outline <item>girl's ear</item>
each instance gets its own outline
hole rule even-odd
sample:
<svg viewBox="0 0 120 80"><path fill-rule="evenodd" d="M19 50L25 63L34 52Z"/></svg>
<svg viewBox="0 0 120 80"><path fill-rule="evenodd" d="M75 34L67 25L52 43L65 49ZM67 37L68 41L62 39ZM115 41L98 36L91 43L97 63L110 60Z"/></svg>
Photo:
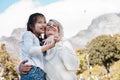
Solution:
<svg viewBox="0 0 120 80"><path fill-rule="evenodd" d="M29 25L31 30L33 30L33 28L31 24Z"/></svg>
<svg viewBox="0 0 120 80"><path fill-rule="evenodd" d="M34 32L34 25L33 27L30 23L29 27L32 32Z"/></svg>
<svg viewBox="0 0 120 80"><path fill-rule="evenodd" d="M30 24L30 29L33 31L34 30L34 26Z"/></svg>

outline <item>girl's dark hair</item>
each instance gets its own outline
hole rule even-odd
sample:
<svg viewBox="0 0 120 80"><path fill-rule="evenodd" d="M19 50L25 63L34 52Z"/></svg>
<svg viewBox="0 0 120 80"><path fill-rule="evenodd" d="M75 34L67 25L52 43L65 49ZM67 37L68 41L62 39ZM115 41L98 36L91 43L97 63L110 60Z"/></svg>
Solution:
<svg viewBox="0 0 120 80"><path fill-rule="evenodd" d="M40 13L33 13L35 14L31 14L28 20L27 25L27 31L29 31L33 32L34 31L30 28L33 27L34 27L38 17L44 18L46 24L46 20L44 15Z"/></svg>

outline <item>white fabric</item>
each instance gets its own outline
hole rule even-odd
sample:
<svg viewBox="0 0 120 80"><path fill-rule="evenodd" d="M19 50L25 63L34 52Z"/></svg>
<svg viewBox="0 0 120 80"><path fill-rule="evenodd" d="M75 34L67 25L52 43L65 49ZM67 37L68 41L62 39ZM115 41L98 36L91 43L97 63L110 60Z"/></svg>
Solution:
<svg viewBox="0 0 120 80"><path fill-rule="evenodd" d="M26 64L29 64L39 67L44 70L43 58L44 60L43 54L41 50L41 47L39 43L39 39L30 31L26 31L23 35L22 37L21 52L22 53L21 57L21 61L26 60L28 60L28 63Z"/></svg>
<svg viewBox="0 0 120 80"><path fill-rule="evenodd" d="M55 47L47 51L47 54L45 58L46 59L45 64L45 71L47 74L47 80L78 80L76 79L76 75L75 73L78 68L79 64L79 60L77 56L76 57L75 53L72 48L68 41L64 40L61 41L55 45Z"/></svg>

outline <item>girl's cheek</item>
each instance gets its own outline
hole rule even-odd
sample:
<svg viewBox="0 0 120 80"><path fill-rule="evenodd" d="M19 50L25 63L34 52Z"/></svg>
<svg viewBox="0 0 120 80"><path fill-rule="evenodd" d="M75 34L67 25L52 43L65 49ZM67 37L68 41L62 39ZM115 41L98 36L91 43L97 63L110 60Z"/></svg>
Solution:
<svg viewBox="0 0 120 80"><path fill-rule="evenodd" d="M35 26L39 28L42 28L43 27L41 23L36 23Z"/></svg>

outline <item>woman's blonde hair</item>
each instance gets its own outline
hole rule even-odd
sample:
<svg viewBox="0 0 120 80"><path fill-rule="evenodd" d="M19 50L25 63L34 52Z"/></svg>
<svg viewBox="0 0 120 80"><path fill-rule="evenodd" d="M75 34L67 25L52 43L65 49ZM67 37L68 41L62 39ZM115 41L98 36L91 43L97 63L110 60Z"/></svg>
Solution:
<svg viewBox="0 0 120 80"><path fill-rule="evenodd" d="M59 32L61 37L65 36L64 35L63 27L61 23L54 19L50 19L49 21L51 21L55 23L58 27ZM49 22L48 21L48 23L49 23Z"/></svg>

